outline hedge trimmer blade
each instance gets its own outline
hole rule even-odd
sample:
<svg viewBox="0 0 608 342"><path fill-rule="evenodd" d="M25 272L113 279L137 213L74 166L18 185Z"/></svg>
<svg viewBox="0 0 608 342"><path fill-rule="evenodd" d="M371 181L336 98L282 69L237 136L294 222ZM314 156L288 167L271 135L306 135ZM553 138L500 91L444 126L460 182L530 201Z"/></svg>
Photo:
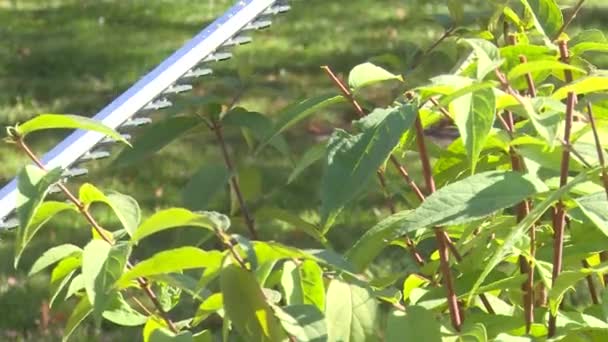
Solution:
<svg viewBox="0 0 608 342"><path fill-rule="evenodd" d="M249 43L253 39L248 35L249 31L270 27L273 16L290 10L286 0L241 0L149 73L98 113L93 118L112 128L122 132L133 127L149 124L152 120L147 116L150 112L172 107L172 99L177 94L191 90L193 86L187 83L195 78L213 74L209 64L231 58L230 48ZM77 130L57 145L41 159L46 168L63 168L65 179L85 174L89 171L80 165L87 161L110 157L107 145L114 142L97 132ZM0 190L0 228L7 228L16 226L18 222L12 216L17 206L17 179L15 178ZM125 139L131 139L130 135L124 134Z"/></svg>

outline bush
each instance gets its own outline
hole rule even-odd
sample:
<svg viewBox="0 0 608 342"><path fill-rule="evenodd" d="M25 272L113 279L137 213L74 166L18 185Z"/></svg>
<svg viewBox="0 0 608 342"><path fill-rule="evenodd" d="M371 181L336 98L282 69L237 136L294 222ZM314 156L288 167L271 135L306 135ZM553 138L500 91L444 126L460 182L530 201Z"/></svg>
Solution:
<svg viewBox="0 0 608 342"><path fill-rule="evenodd" d="M200 98L191 99L194 110L186 109L145 129L132 147L122 151L114 162L117 167L136 163L187 132L212 131L224 165L204 165L184 188L182 207L162 209L142 220L138 202L128 195L82 184L77 195L61 184L71 202L45 200L51 187L62 179L61 172L27 165L19 175L20 202L15 267L24 249L51 217L68 212L79 213L93 232L85 247L65 243L47 250L32 266L32 275L52 266L52 305L58 298L77 302L63 334L66 340L87 317L99 326L103 320L122 326L142 326L144 341L210 341L215 339L252 341L503 340L547 337L556 340L601 340L608 335L606 308L602 303L608 226L608 180L604 160L607 103L603 94L608 87L608 78L589 61L588 55L608 50L608 42L599 30L587 30L570 37L565 31L577 8L565 19L555 1L520 1L510 7L498 4L486 19L468 20L461 2L449 1L451 19L439 41L404 65L389 55L352 68L346 85L329 67L323 67L337 92L304 100L285 109L273 121L262 114ZM323 173L319 180L320 212L303 215L274 205L250 206L263 201L260 171L235 164L224 135L226 129L242 131L252 156L273 152L288 160L295 158L283 133L314 114L336 105L350 105L358 117L348 129L335 129L329 139L309 148L297 162L287 182L295 182L312 164L323 163ZM347 207L356 201L377 202L378 197L386 205L379 221L343 250L335 246L331 238ZM44 115L9 129L9 139L36 161L24 138L35 131L60 127L79 127L118 137L117 132L84 118ZM305 249L297 241L277 242L260 236L259 222L278 221L303 233L315 248ZM457 42L459 60L448 74L437 74L425 61L445 41ZM390 246L396 247L416 265L413 272L383 272L372 264ZM227 184L230 196L230 215L205 210ZM443 148L424 134L434 126L460 133ZM170 230L183 230L195 243L174 247L160 239ZM140 245L156 238L158 251L138 262L130 261ZM104 206L117 219L106 227L96 218ZM412 159L420 161L420 178L409 173ZM278 188L278 197L290 197L285 188ZM392 68L409 70L403 75L388 72ZM572 288L587 289L572 296Z"/></svg>

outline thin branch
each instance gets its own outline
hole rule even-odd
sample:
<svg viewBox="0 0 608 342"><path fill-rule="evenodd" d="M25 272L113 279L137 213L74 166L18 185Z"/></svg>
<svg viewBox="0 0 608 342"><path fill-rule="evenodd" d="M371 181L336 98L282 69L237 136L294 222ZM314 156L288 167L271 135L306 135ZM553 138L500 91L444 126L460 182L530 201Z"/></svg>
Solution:
<svg viewBox="0 0 608 342"><path fill-rule="evenodd" d="M427 56L439 46L443 41L451 36L455 29L454 25L446 30L445 30L443 34L432 44L424 51L416 56L414 61L411 66L410 64L409 70L414 69L420 65L426 56Z"/></svg>
<svg viewBox="0 0 608 342"><path fill-rule="evenodd" d="M226 142L223 133L223 129L220 123L213 118L211 122L212 125L212 129L215 134L220 147L226 168L230 175L230 183L239 203L243 217L252 239L257 240L258 238L258 234L251 213L242 193L235 167L229 155Z"/></svg>
<svg viewBox="0 0 608 342"><path fill-rule="evenodd" d="M573 10L569 16L564 22L554 37L553 40L559 39L560 36L567 28L572 22L581 9L583 4L584 4L585 0L579 0L579 1L575 6Z"/></svg>
<svg viewBox="0 0 608 342"><path fill-rule="evenodd" d="M523 285L524 293L524 310L526 329L526 333L530 333L532 323L534 322L534 264L533 264L536 252L536 227L534 223L529 230L530 244L529 251L530 259L528 260L522 255L520 258L521 273L527 273L528 277ZM511 145L508 150L511 156L512 168L514 171L525 172L525 166L524 162ZM529 215L531 208L531 203L527 198L517 206L517 222L520 222ZM535 85L531 74L527 73L525 77L528 89L528 94L532 97L536 97L537 94ZM515 132L515 123L513 113L509 111L507 115L508 120L507 123L512 139ZM521 64L527 63L527 57L522 54L519 58ZM512 36L512 45L516 44L516 37Z"/></svg>
<svg viewBox="0 0 608 342"><path fill-rule="evenodd" d="M107 235L106 230L102 228L91 214L87 206L85 206L63 183L57 183L58 186L68 198L78 209L83 216L96 232L101 236L103 240L112 245L114 244L112 237ZM170 329L176 333L179 331L175 325L164 310L156 295L151 289L148 282L145 278L139 277L137 281L140 287L146 294ZM44 171L48 171L45 166L37 156L33 152L25 142L21 136L15 136L14 138L16 143L37 166ZM131 269L133 267L129 260L127 263L127 268Z"/></svg>
<svg viewBox="0 0 608 342"><path fill-rule="evenodd" d="M438 243L438 250L440 258L440 267L444 284L446 288L446 296L452 325L457 331L461 331L462 319L460 309L454 287L449 261L449 250L448 246L447 235L441 227L435 227L434 230L436 239ZM423 173L427 190L431 193L435 193L435 184L432 173L428 151L425 144L422 124L419 115L415 121L416 140L418 145L419 154L422 165Z"/></svg>
<svg viewBox="0 0 608 342"><path fill-rule="evenodd" d="M561 272L563 260L563 245L565 225L565 206L561 198L556 207L553 223L554 227L554 247L552 279L552 284L555 284L557 278ZM575 92L569 92L567 96L566 105L566 118L564 136L564 140L566 144L570 145L570 137L572 128L573 116L576 99ZM560 178L560 187L564 187L567 183L568 179L570 156L570 152L567 148L563 148L561 161ZM565 41L558 42L562 62L568 63L569 58L567 46ZM549 320L548 337L553 337L556 332L556 315L551 315ZM565 77L568 82L572 82L572 74L570 70L565 70Z"/></svg>

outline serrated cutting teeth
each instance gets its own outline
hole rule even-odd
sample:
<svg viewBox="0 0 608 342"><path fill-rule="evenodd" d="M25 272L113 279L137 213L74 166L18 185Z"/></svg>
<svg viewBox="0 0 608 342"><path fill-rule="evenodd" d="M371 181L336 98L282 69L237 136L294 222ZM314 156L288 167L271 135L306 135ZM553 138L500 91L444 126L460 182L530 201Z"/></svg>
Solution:
<svg viewBox="0 0 608 342"><path fill-rule="evenodd" d="M186 74L185 74L181 77L184 78L196 78L204 76L211 75L213 72L213 70L209 68L197 68L189 70Z"/></svg>
<svg viewBox="0 0 608 342"><path fill-rule="evenodd" d="M108 158L111 155L109 151L101 150L94 150L96 151L91 151L86 153L77 161L78 163Z"/></svg>
<svg viewBox="0 0 608 342"><path fill-rule="evenodd" d="M101 140L98 144L98 146L101 146L108 145L116 143L116 140L110 137L105 137L105 138ZM121 134L122 138L127 141L131 141L132 138L130 134Z"/></svg>
<svg viewBox="0 0 608 342"><path fill-rule="evenodd" d="M67 178L71 178L81 176L88 174L88 169L84 168L70 168L72 169L67 169L63 171L62 176L63 177Z"/></svg>
<svg viewBox="0 0 608 342"><path fill-rule="evenodd" d="M252 42L252 38L248 36L244 36L241 35L234 37L225 42L222 46L225 47L229 47L243 45L248 44Z"/></svg>
<svg viewBox="0 0 608 342"><path fill-rule="evenodd" d="M165 98L161 98L161 99L156 100L149 103L141 109L144 111L152 111L166 108L172 106L172 102Z"/></svg>
<svg viewBox="0 0 608 342"><path fill-rule="evenodd" d="M244 27L243 27L242 31L253 30L259 30L267 28L271 26L272 22L270 19L263 18L251 22Z"/></svg>
<svg viewBox="0 0 608 342"><path fill-rule="evenodd" d="M275 15L284 13L289 11L292 8L288 4L284 2L280 2L272 6L265 10L262 14L265 15Z"/></svg>
<svg viewBox="0 0 608 342"><path fill-rule="evenodd" d="M0 229L9 229L16 228L18 225L18 219L14 217L11 217L4 220L0 219Z"/></svg>
<svg viewBox="0 0 608 342"><path fill-rule="evenodd" d="M200 63L204 63L222 61L232 58L232 53L228 52L215 52L202 59Z"/></svg>
<svg viewBox="0 0 608 342"><path fill-rule="evenodd" d="M127 128L143 126L144 125L149 124L153 121L149 118L145 117L138 117L140 118L136 118L130 119L124 122L120 127L121 128Z"/></svg>
<svg viewBox="0 0 608 342"><path fill-rule="evenodd" d="M147 116L154 111L172 106L173 95L193 89L188 83L192 78L213 74L207 63L225 60L231 58L230 48L251 42L250 30L260 30L270 27L276 15L290 10L287 0L240 0L228 10L158 65L147 73L122 94L101 109L93 118L103 124L122 133L127 142L131 138L128 134L132 128L148 124L153 121ZM62 182L67 181L67 177L71 177L86 174L88 170L79 168L81 162L108 157L109 153L100 149L110 150L110 144L115 143L114 139L104 137L98 133L76 130L41 158L42 165L60 167L65 171ZM15 178L0 189L0 227L10 227L17 205L19 192L17 179ZM60 189L56 185L53 191Z"/></svg>
<svg viewBox="0 0 608 342"><path fill-rule="evenodd" d="M193 89L193 86L189 84L175 84L167 88L164 92L163 90L163 94L168 95L173 94L177 94L189 91Z"/></svg>
<svg viewBox="0 0 608 342"><path fill-rule="evenodd" d="M54 194L62 192L61 188L57 185L54 185L50 187L48 191L48 194ZM65 179L61 181L64 182L65 182Z"/></svg>

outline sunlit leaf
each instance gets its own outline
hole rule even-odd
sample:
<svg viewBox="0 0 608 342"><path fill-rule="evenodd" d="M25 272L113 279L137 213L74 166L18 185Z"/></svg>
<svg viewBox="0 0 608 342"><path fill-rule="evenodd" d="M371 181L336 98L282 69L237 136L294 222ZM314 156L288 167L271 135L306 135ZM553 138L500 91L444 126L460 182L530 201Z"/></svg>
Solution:
<svg viewBox="0 0 608 342"><path fill-rule="evenodd" d="M271 342L283 340L284 334L269 305L266 303L264 295L253 274L233 264L230 264L222 269L220 277L220 286L224 300L224 307L226 314L230 319L233 325L242 337L247 341L266 341Z"/></svg>
<svg viewBox="0 0 608 342"><path fill-rule="evenodd" d="M280 307L274 307L274 311L276 316L280 321L286 332L300 342L319 342L328 341L327 330L326 323L322 312L316 307L312 305L290 305L292 306Z"/></svg>
<svg viewBox="0 0 608 342"><path fill-rule="evenodd" d="M548 209L553 205L553 203L566 194L575 186L586 181L589 176L596 173L598 169L593 169L579 175L566 185L555 191L550 193L548 197L541 202L535 205L531 211L517 226L513 227L508 236L504 238L503 244L494 251L491 258L485 262L483 271L471 289L471 291L466 301L470 303L479 288L490 273L505 257L511 253L516 243L524 236L527 229L539 219L544 213Z"/></svg>
<svg viewBox="0 0 608 342"><path fill-rule="evenodd" d="M76 254L80 254L83 250L79 247L71 244L64 244L51 248L44 252L44 254L38 258L32 266L29 273L30 276L65 258Z"/></svg>
<svg viewBox="0 0 608 342"><path fill-rule="evenodd" d="M327 292L327 298L325 312L327 328L328 341L361 341L376 340L377 326L378 305L369 289L364 288L357 285L347 283L339 279L333 279L330 283Z"/></svg>
<svg viewBox="0 0 608 342"><path fill-rule="evenodd" d="M461 224L477 220L502 209L510 207L537 193L547 191L547 187L538 179L531 175L524 175L519 173L506 171L490 171L477 174L443 187L427 198L425 202L415 210L400 212L386 218L365 233L346 254L349 261L353 263L357 270L363 270L390 242L398 237L419 229L437 226Z"/></svg>
<svg viewBox="0 0 608 342"><path fill-rule="evenodd" d="M490 132L493 126L496 113L494 91L490 88L484 88L463 96L455 100L452 107L455 112L455 122L462 138L470 161L471 169L471 173L475 173L476 164Z"/></svg>
<svg viewBox="0 0 608 342"><path fill-rule="evenodd" d="M192 227L203 228L211 230L226 230L230 224L229 220L226 216L212 212L193 212L186 209L178 208L172 208L157 212L141 224L132 235L131 240L134 244L144 238L153 234L170 229L186 227Z"/></svg>
<svg viewBox="0 0 608 342"><path fill-rule="evenodd" d="M322 180L321 201L321 213L324 229L330 228L342 208L360 192L365 184L374 176L377 170L385 161L399 142L403 134L413 123L417 114L417 108L415 104L406 104L401 106L385 109L378 109L363 119L359 125L365 129L361 134L351 135L341 130L336 131L329 142L327 155L326 170Z"/></svg>
<svg viewBox="0 0 608 342"><path fill-rule="evenodd" d="M403 80L402 77L391 73L386 70L371 63L367 62L356 66L350 71L348 79L349 85L352 89L359 89L371 85L385 81L392 80Z"/></svg>
<svg viewBox="0 0 608 342"><path fill-rule="evenodd" d="M24 136L36 131L52 129L80 129L97 132L108 136L115 140L120 141L128 145L130 144L116 131L98 121L86 117L73 115L51 114L41 114L26 122L16 127L16 130L19 135Z"/></svg>

